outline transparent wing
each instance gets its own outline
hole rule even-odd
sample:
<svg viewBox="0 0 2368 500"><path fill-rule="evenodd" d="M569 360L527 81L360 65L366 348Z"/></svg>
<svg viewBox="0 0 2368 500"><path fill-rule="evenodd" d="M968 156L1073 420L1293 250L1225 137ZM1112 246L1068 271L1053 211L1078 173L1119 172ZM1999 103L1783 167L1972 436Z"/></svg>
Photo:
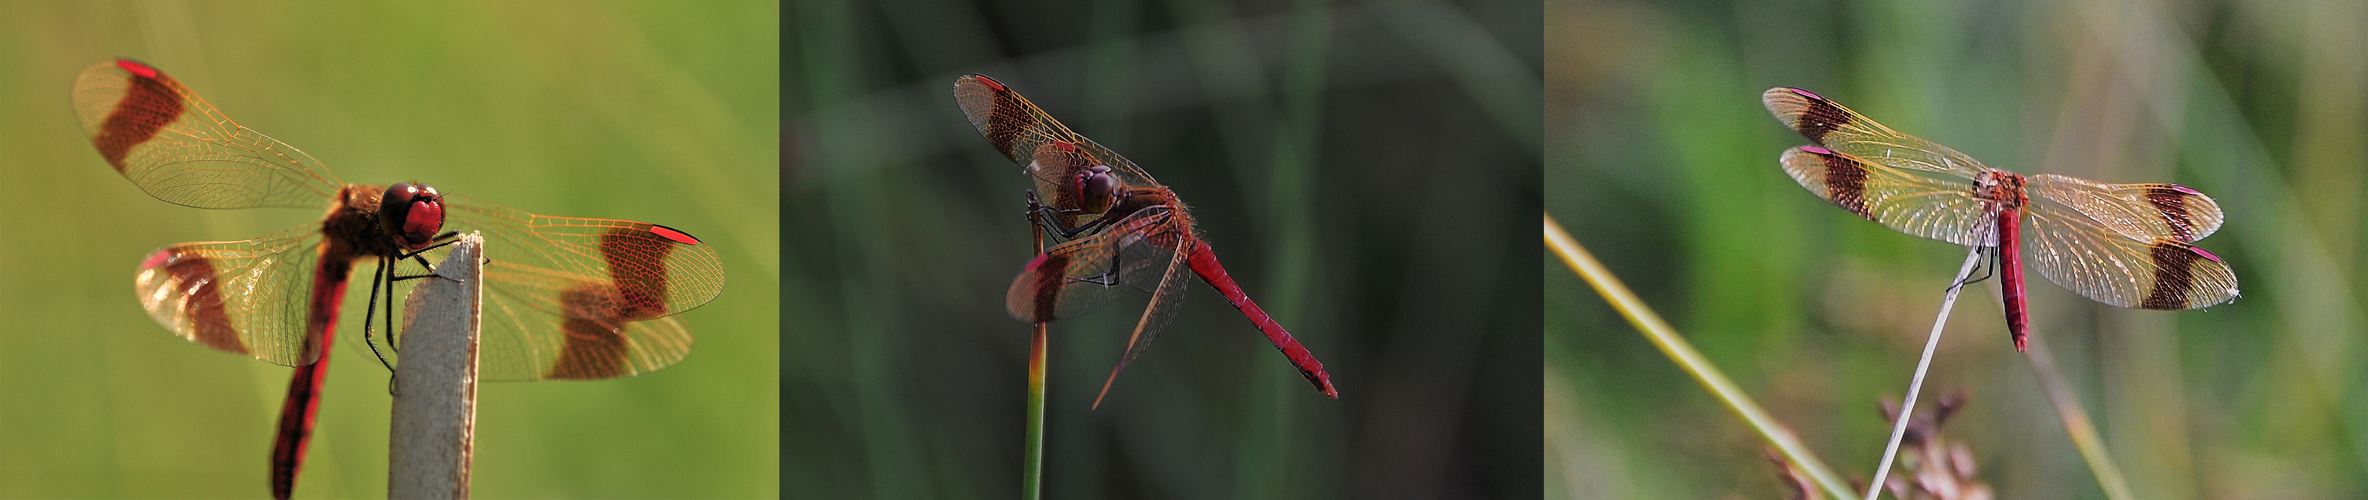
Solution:
<svg viewBox="0 0 2368 500"><path fill-rule="evenodd" d="M665 226L632 221L541 216L459 196L446 196L447 231L482 231L486 241L486 314L482 324L481 377L497 381L612 378L657 370L683 359L691 348L691 334L674 315L706 304L720 294L726 276L715 250L688 234Z"/></svg>
<svg viewBox="0 0 2368 500"><path fill-rule="evenodd" d="M1009 159L1028 168L1028 173L1038 181L1038 192L1052 192L1074 174L1061 165L1039 164L1030 161L1039 148L1055 142L1074 144L1089 161L1085 165L1107 165L1127 184L1143 186L1155 185L1156 181L1130 161L1087 138L1072 131L1034 105L1021 95L989 77L974 74L957 78L953 93L965 116L986 139Z"/></svg>
<svg viewBox="0 0 2368 500"><path fill-rule="evenodd" d="M1900 169L1935 173L1971 179L1987 167L1968 156L1936 143L1894 131L1837 103L1802 89L1779 87L1763 92L1763 104L1778 120L1810 140L1828 149L1872 162Z"/></svg>
<svg viewBox="0 0 2368 500"><path fill-rule="evenodd" d="M1054 247L1034 259L1014 281L1007 293L1007 310L1014 318L1029 322L1048 322L1080 316L1100 308L1124 290L1155 292L1164 286L1164 278L1175 259L1177 239L1173 236L1177 220L1169 207L1153 207L1144 209L1104 230Z"/></svg>
<svg viewBox="0 0 2368 500"><path fill-rule="evenodd" d="M1128 341L1127 347L1121 358L1113 368L1094 404L1095 408L1106 394L1120 372L1147 349L1173 320L1181 309L1191 280L1189 267L1185 262L1188 251L1170 251L1171 259L1164 266L1156 290Z"/></svg>
<svg viewBox="0 0 2368 500"><path fill-rule="evenodd" d="M2035 203L2024 207L2026 256L2048 280L2090 299L2119 307L2165 310L2197 309L2228 302L2238 296L2237 280L2228 265L2215 255L2186 242L2169 238L2133 239L2096 222L2080 212L2052 203Z"/></svg>
<svg viewBox="0 0 2368 500"><path fill-rule="evenodd" d="M1987 228L1995 216L1976 194L1970 178L1936 174L1930 171L1894 168L1885 164L1867 162L1852 156L1813 146L1789 148L1779 159L1787 173L1809 191L1855 214L1907 234L1963 245L1991 245L1994 240Z"/></svg>
<svg viewBox="0 0 2368 500"><path fill-rule="evenodd" d="M2033 199L2055 204L2083 215L2093 222L2133 240L2144 242L2163 239L2192 243L2213 234L2222 224L2224 217L2216 202L2199 192L2179 185L2162 183L2112 184L2053 174L2037 174L2028 177L2027 190Z"/></svg>
<svg viewBox="0 0 2368 500"><path fill-rule="evenodd" d="M236 123L169 76L139 61L120 59L92 64L79 73L72 88L72 102L85 132L105 159L122 175L148 194L167 202L201 208L296 207L313 209L334 198L342 184L310 155Z"/></svg>
<svg viewBox="0 0 2368 500"><path fill-rule="evenodd" d="M316 302L324 302L331 314L339 304L352 259L340 259L329 269L322 268L322 235L317 224L309 224L246 241L182 243L159 249L144 259L134 281L141 306L161 325L183 338L223 351L241 354L284 366L300 366L313 363L321 355L319 341L311 336L307 328Z"/></svg>
<svg viewBox="0 0 2368 500"><path fill-rule="evenodd" d="M644 308L649 302L605 279L495 261L487 264L480 352L481 378L492 381L516 381L609 378L641 374L667 367L687 357L693 338L680 319L672 315L652 316L658 312Z"/></svg>

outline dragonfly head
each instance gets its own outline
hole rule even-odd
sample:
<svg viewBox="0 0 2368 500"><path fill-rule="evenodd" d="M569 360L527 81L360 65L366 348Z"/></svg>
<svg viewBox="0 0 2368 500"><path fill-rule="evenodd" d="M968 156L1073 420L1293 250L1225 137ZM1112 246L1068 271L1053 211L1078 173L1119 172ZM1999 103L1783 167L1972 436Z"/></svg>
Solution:
<svg viewBox="0 0 2368 500"><path fill-rule="evenodd" d="M388 187L382 195L378 211L378 220L382 230L399 239L408 248L420 248L429 245L441 231L444 219L441 194L431 186L420 184L399 183Z"/></svg>
<svg viewBox="0 0 2368 500"><path fill-rule="evenodd" d="M1096 165L1076 173L1072 183L1072 187L1086 212L1097 213L1107 210L1115 200L1119 189L1119 182L1107 165Z"/></svg>

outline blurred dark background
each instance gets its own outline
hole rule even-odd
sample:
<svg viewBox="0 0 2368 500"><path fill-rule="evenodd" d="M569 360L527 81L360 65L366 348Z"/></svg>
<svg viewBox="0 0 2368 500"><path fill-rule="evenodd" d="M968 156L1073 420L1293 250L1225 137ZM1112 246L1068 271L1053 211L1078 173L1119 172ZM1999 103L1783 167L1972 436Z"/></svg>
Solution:
<svg viewBox="0 0 2368 500"><path fill-rule="evenodd" d="M1539 5L1527 2L898 1L858 2L794 1L786 13L783 350L785 490L817 498L1005 498L1019 490L1028 327L1004 313L1003 292L1031 254L1022 198L1029 180L974 132L949 95L955 76L982 72L1013 87L1073 129L1132 159L1191 204L1204 234L1246 291L1322 359L1341 391L1337 402L1312 391L1249 323L1205 285L1195 285L1177 322L1121 376L1098 412L1088 409L1146 299L1126 297L1090 316L1052 325L1045 482L1049 498L1519 498L1539 495L1538 243L1528 230L1539 206Z"/></svg>
<svg viewBox="0 0 2368 500"><path fill-rule="evenodd" d="M2109 182L2177 182L2211 195L2228 215L2222 231L2198 244L2230 260L2244 297L2201 312L2117 310L2031 276L2033 336L2048 347L2138 498L2360 498L2368 494L2368 364L2362 364L2363 168L2368 152L2368 7L2359 2L2178 0L2154 2L1915 1L1550 1L1545 2L1545 209L1843 476L1870 477L1888 432L1875 401L1903 393L1941 296L1965 250L1870 224L1815 197L1781 173L1777 154L1805 141L1771 118L1757 97L1774 85L1808 88L1905 132L1946 144L2001 169L2074 175ZM1545 441L1548 496L1596 498L1770 498L1781 492L1762 440L1643 340L1560 262L1549 261L1545 274ZM1972 399L1944 431L1970 447L1999 498L2102 498L2025 359L2011 349L1991 283L1959 301L1927 382L1926 397L1965 387Z"/></svg>

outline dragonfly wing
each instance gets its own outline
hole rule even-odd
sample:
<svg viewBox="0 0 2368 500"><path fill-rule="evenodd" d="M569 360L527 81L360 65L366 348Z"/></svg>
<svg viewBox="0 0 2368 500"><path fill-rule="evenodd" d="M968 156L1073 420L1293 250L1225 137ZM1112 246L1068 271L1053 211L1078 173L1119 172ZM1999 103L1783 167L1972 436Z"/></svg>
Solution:
<svg viewBox="0 0 2368 500"><path fill-rule="evenodd" d="M953 90L958 105L972 125L1000 152L1015 162L1020 162L1040 146L1054 141L1079 142L1077 135L1042 111L1021 95L989 77L973 74L957 78Z"/></svg>
<svg viewBox="0 0 2368 500"><path fill-rule="evenodd" d="M130 58L94 63L80 72L72 88L72 101L85 133L107 161L122 175L149 194L167 202L200 208L317 207L334 198L342 184L311 155L234 122L167 74Z"/></svg>
<svg viewBox="0 0 2368 500"><path fill-rule="evenodd" d="M2079 213L2097 224L2137 241L2168 239L2191 243L2214 234L2225 218L2215 201L2199 192L2183 186L2163 183L2112 184L2053 174L2037 174L2028 177L2027 191L2032 198L2054 203Z"/></svg>
<svg viewBox="0 0 2368 500"><path fill-rule="evenodd" d="M693 338L678 316L650 316L651 311L637 309L632 294L622 291L609 279L512 264L497 259L487 265L483 320L481 324L481 378L493 381L513 381L610 378L635 375L665 368L687 357Z"/></svg>
<svg viewBox="0 0 2368 500"><path fill-rule="evenodd" d="M459 196L446 196L447 230L482 231L486 242L486 318L481 325L483 377L488 380L598 379L634 375L666 367L688 356L692 336L675 315L714 300L725 284L725 273L715 249L684 232L664 226L632 221L541 216Z"/></svg>
<svg viewBox="0 0 2368 500"><path fill-rule="evenodd" d="M1073 144L1087 160L1083 166L1106 165L1127 182L1134 185L1156 184L1148 174L1130 161L1105 147L1071 130L1015 91L989 77L974 74L957 78L953 90L957 103L976 130L1009 159L1028 168L1028 174L1037 179L1039 192L1056 191L1074 173L1051 164L1039 165L1029 162L1032 156L1043 147L1056 142Z"/></svg>
<svg viewBox="0 0 2368 500"><path fill-rule="evenodd" d="M2197 309L2228 302L2238 296L2237 282L2232 270L2219 257L2191 244L2171 238L2134 239L2097 222L2080 212L2048 201L2024 206L2026 253L2044 277L2061 286L2096 301L2120 307L2165 310Z"/></svg>
<svg viewBox="0 0 2368 500"><path fill-rule="evenodd" d="M470 198L447 195L445 201L448 230L483 230L486 242L485 257L496 264L548 270L615 283L622 290L638 295L640 315L655 317L688 311L715 299L725 285L725 271L713 247L680 230L656 224L625 220L560 217L537 215Z"/></svg>
<svg viewBox="0 0 2368 500"><path fill-rule="evenodd" d="M1163 267L1156 290L1128 341L1126 350L1111 372L1093 406L1097 407L1120 372L1143 353L1172 321L1180 310L1189 289L1190 277L1189 266L1184 263L1188 252L1169 250L1169 262L1157 267Z"/></svg>
<svg viewBox="0 0 2368 500"><path fill-rule="evenodd" d="M308 330L316 293L329 293L328 307L336 307L346 275L320 276L333 281L321 284L314 279L324 271L318 264L323 250L322 235L317 224L309 224L247 241L182 243L160 249L145 258L134 282L140 303L157 322L183 338L221 350L285 366L300 366L313 363L321 354L320 347ZM335 271L349 270L350 262L340 262Z"/></svg>
<svg viewBox="0 0 2368 500"><path fill-rule="evenodd" d="M1047 322L1081 316L1099 308L1125 290L1155 292L1165 284L1164 279L1176 252L1170 208L1162 206L1144 209L1092 235L1060 244L1039 255L1026 266L1007 292L1007 310L1014 318L1028 322Z"/></svg>
<svg viewBox="0 0 2368 500"><path fill-rule="evenodd" d="M1971 180L1986 167L1969 156L1933 142L1894 131L1837 103L1802 89L1779 87L1763 92L1763 104L1778 120L1810 140L1826 148L1868 161L1903 169L1943 174Z"/></svg>
<svg viewBox="0 0 2368 500"><path fill-rule="evenodd" d="M1991 245L1994 240L1988 229L1992 215L1982 201L1974 195L1974 186L1968 179L1921 170L1894 168L1886 164L1869 162L1851 155L1813 146L1789 148L1779 159L1786 172L1805 188L1836 205L1862 217L1907 234L1963 245Z"/></svg>
<svg viewBox="0 0 2368 500"><path fill-rule="evenodd" d="M1078 146L1095 158L1101 160L1101 164L1107 166L1128 185L1137 186L1150 186L1159 184L1148 173L1126 158L1087 138L1078 136Z"/></svg>

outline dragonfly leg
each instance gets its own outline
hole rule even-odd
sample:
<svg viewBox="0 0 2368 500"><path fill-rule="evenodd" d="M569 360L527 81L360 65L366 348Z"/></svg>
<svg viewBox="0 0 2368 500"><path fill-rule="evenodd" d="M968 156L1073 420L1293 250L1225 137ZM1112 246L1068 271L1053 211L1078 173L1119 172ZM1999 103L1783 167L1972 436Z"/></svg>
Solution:
<svg viewBox="0 0 2368 500"><path fill-rule="evenodd" d="M425 260L424 254L441 247L457 243L458 239L452 239L413 251L399 254L393 257L394 261L399 262L406 259L415 261L427 270L427 274L407 276L398 276L391 270L387 273L391 280L397 282L430 277L438 277L432 264ZM458 233L448 233L440 238L447 238Z"/></svg>
<svg viewBox="0 0 2368 500"><path fill-rule="evenodd" d="M398 261L408 259L416 261L432 275L435 271L433 265L422 257L425 253L441 247L457 243L457 231L443 233L435 239L441 242L407 253L402 253L395 258ZM412 276L404 279L418 278L422 276Z"/></svg>
<svg viewBox="0 0 2368 500"><path fill-rule="evenodd" d="M380 289L390 287L392 283L385 280L392 270L387 259L381 258L379 265L374 268L371 284L371 295L366 305L363 335L366 343L383 365L392 370L391 363L386 360L382 352L378 350L371 329L379 304ZM392 330L391 289L388 294L390 301L388 305L389 319L387 328L389 333L389 348L393 349Z"/></svg>
<svg viewBox="0 0 2368 500"><path fill-rule="evenodd" d="M1072 216L1082 214L1080 210L1055 208L1040 203L1032 188L1026 192L1028 207L1025 215L1034 223L1052 230L1064 239L1074 239L1077 235L1098 227L1105 225L1109 222L1109 214L1105 213L1104 216L1075 227L1070 227L1061 222L1060 216Z"/></svg>
<svg viewBox="0 0 2368 500"><path fill-rule="evenodd" d="M1985 247L1989 256L1982 267L1983 271L1979 276L1970 276L1964 280L1953 284L1951 288L1959 287L1984 281L1995 276L2000 257L1998 247Z"/></svg>

